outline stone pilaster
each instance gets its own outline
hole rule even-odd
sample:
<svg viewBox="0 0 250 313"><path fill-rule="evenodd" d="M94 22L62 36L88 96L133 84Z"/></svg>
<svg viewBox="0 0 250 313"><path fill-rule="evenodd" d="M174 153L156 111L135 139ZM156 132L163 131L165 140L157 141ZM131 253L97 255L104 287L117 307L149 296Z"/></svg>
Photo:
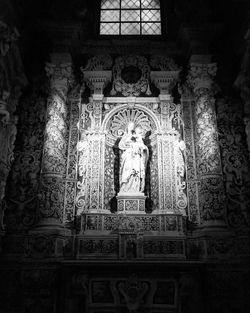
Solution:
<svg viewBox="0 0 250 313"><path fill-rule="evenodd" d="M204 227L218 227L220 228L225 226L225 198L222 173L220 152L218 138L215 107L215 102L214 95L216 91L216 87L214 80L216 75L217 67L216 63L210 63L210 58L205 56L192 56L190 64L190 68L187 80L195 95L195 101L193 110L194 118L195 147L196 157L196 167L198 180L200 181L199 194L199 203L201 215L201 221Z"/></svg>
<svg viewBox="0 0 250 313"><path fill-rule="evenodd" d="M40 202L39 208L40 216L40 220L37 226L39 228L55 229L55 227L62 227L63 201L64 182L63 177L65 173L66 165L67 131L67 106L66 101L68 91L73 79L72 72L72 67L70 62L66 62L60 55L57 55L52 58L52 63L46 63L46 69L47 75L50 81L50 92L47 103L47 117L45 130L41 177Z"/></svg>
<svg viewBox="0 0 250 313"><path fill-rule="evenodd" d="M0 21L0 235L4 230L4 225L3 221L5 206L4 202L6 182L9 174L14 156L13 152L17 131L16 125L19 118L15 114L16 108L19 102L19 99L21 95L21 88L25 86L27 83L26 77L22 69L22 63L18 47L16 42L19 36L16 28L10 27L4 22Z"/></svg>
<svg viewBox="0 0 250 313"><path fill-rule="evenodd" d="M169 113L170 103L171 105L172 99L171 94L172 90L176 84L178 79L180 70L175 70L173 71L152 71L151 74L151 79L159 90L160 90L159 98L161 111L161 122L163 129L165 129L170 128Z"/></svg>
<svg viewBox="0 0 250 313"><path fill-rule="evenodd" d="M250 156L250 29L248 29L245 36L246 44L246 48L241 65L241 69L234 83L235 87L240 90L240 95L243 101L244 105L244 116L245 130L247 143L249 154Z"/></svg>
<svg viewBox="0 0 250 313"><path fill-rule="evenodd" d="M103 162L105 147L105 134L101 131L103 103L103 90L107 83L111 81L112 73L110 70L104 70L105 66L101 66L100 70L96 70L96 67L89 64L88 70L82 69L84 80L91 90L92 94L90 98L90 103L86 108L89 114L91 121L90 128L85 132L83 137L86 138L78 144L79 152L79 159L84 160L86 145L88 146L89 156L89 161L88 165L89 169L89 178L87 182L85 177L81 177L85 183L86 191L84 197L87 209L89 212L93 213L102 211L104 198L104 169ZM94 58L90 63L95 60L97 60Z"/></svg>
<svg viewBox="0 0 250 313"><path fill-rule="evenodd" d="M194 122L193 109L195 97L192 91L187 84L183 85L179 85L179 92L181 96L181 104L183 112L184 130L183 140L184 140L186 147L186 172L187 192L189 201L188 202L188 213L189 221L194 225L200 225L200 215L198 194L199 182L197 177L196 160L195 150L194 131Z"/></svg>

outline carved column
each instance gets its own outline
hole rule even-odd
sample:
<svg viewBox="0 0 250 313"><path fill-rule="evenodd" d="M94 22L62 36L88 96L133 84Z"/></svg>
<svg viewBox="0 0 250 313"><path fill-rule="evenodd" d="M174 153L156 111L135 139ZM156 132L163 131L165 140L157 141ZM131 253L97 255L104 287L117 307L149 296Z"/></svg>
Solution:
<svg viewBox="0 0 250 313"><path fill-rule="evenodd" d="M177 181L174 176L173 170L170 165L174 163L172 158L175 154L175 144L177 140L177 132L175 133L172 127L170 116L170 108L173 101L171 94L172 90L177 82L180 70L173 70L169 71L151 71L151 78L154 83L160 90L159 98L160 108L160 114L161 132L158 136L158 166L160 175L159 176L159 212L164 213L177 213L177 208L175 204L175 197L178 198L178 188L173 187ZM181 213L185 215L185 210L181 210Z"/></svg>
<svg viewBox="0 0 250 313"><path fill-rule="evenodd" d="M21 88L27 84L27 80L22 68L22 63L18 47L16 43L19 36L17 30L8 26L4 22L0 21L0 233L4 231L4 225L3 221L5 205L4 204L4 200L6 183L14 156L13 152L17 131L16 125L18 120L18 118L15 113L21 94Z"/></svg>
<svg viewBox="0 0 250 313"><path fill-rule="evenodd" d="M243 101L244 105L244 116L245 130L247 143L249 154L250 156L250 29L248 29L246 33L245 38L247 44L246 46L246 50L242 60L241 69L239 74L234 83L234 86L240 90L240 95Z"/></svg>
<svg viewBox="0 0 250 313"><path fill-rule="evenodd" d="M194 121L193 110L194 104L195 99L192 91L187 84L179 86L179 92L181 95L181 104L183 111L184 131L184 135L183 135L186 146L186 179L187 183L188 205L188 212L189 222L195 225L200 225L200 215L198 195L198 188L199 184L197 176L196 161L195 149L194 132Z"/></svg>
<svg viewBox="0 0 250 313"><path fill-rule="evenodd" d="M67 105L66 101L68 91L73 79L72 72L72 67L70 62L65 63L65 59L57 55L52 57L52 63L46 63L46 71L50 81L50 94L47 103L47 117L45 130L44 143L41 177L40 204L39 206L40 218L37 228L44 228L53 229L62 227L64 181L63 176L65 175L66 165L67 130Z"/></svg>
<svg viewBox="0 0 250 313"><path fill-rule="evenodd" d="M82 69L84 80L92 91L92 95L89 100L90 102L87 106L81 109L88 111L91 121L90 128L82 133L82 139L79 145L78 145L80 161L79 161L83 176L82 177L83 193L81 190L78 194L77 203L79 202L79 199L83 199L85 205L80 208L79 212L88 212L93 213L102 211L104 200L104 168L103 164L104 160L105 136L101 129L102 119L103 97L103 90L107 83L111 81L112 72L108 70L96 70L95 63L96 59L94 58L90 61L88 70ZM83 163L86 158L86 150L89 158L88 164ZM101 69L106 67L102 65ZM87 168L83 172L83 168Z"/></svg>
<svg viewBox="0 0 250 313"><path fill-rule="evenodd" d="M188 77L188 83L193 90L195 96L195 100L193 112L194 116L195 150L196 154L196 162L197 176L200 183L199 190L199 203L201 214L201 220L204 227L221 227L225 226L225 198L222 173L221 160L218 138L214 95L216 90L214 80L217 69L216 63L209 63L210 59L203 56L200 63L191 59Z"/></svg>

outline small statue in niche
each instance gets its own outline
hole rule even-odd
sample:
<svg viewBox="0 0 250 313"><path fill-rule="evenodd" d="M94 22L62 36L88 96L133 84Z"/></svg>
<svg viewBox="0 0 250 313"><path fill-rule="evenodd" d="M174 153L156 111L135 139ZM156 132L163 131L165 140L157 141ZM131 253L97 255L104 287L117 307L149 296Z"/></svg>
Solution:
<svg viewBox="0 0 250 313"><path fill-rule="evenodd" d="M120 142L119 143L119 149L122 151L120 159L120 194L130 194L143 193L145 186L145 178L147 165L149 154L148 147L144 144L142 135L143 133L142 128L138 125L135 129L135 124L132 122L128 122L127 129Z"/></svg>

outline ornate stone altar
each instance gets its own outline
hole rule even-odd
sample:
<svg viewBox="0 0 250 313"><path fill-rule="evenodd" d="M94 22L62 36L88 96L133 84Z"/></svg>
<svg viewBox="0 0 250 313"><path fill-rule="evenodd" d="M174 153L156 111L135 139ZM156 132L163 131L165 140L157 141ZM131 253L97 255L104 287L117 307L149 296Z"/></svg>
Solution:
<svg viewBox="0 0 250 313"><path fill-rule="evenodd" d="M161 37L149 36L122 38L103 38L96 36L94 17L99 12L98 5L105 1L46 1L32 5L30 1L13 1L3 0L1 4L0 39L0 261L0 312L7 313L84 313L236 313L245 313L249 306L250 206L249 133L250 100L249 83L249 29L246 33L246 47L244 56L236 28L243 30L242 12L246 11L247 1L233 1L218 5L214 2L202 10L199 6L206 2L160 1L166 19L161 26L168 32ZM121 191L121 161L123 151L119 147L127 125L131 121L142 128L142 136L148 152L144 186L131 192ZM67 22L64 18L75 4L77 13ZM5 18L5 13L17 5L17 16ZM209 23L209 14L217 10L216 24ZM230 44L219 24L220 18L228 21L224 25ZM41 9L47 17L49 4L54 17L45 21ZM54 19L60 10L63 16L61 21ZM238 78L236 71L242 56L242 63ZM221 15L225 7L230 8L230 14ZM239 92L232 92L232 81ZM14 25L18 21L20 36ZM236 10L242 23L237 22ZM119 1L125 3L140 1ZM206 54L212 51L213 57Z"/></svg>

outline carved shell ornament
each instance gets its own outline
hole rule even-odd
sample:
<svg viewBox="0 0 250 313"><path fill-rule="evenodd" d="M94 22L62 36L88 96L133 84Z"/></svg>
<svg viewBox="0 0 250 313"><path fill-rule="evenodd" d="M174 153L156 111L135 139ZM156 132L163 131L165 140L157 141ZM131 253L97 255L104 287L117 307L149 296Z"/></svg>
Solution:
<svg viewBox="0 0 250 313"><path fill-rule="evenodd" d="M127 126L129 122L134 122L135 126L135 127L140 126L141 127L143 131L143 135L145 135L147 131L149 131L151 128L150 122L148 116L143 112L137 109L124 109L116 114L113 118L110 123L110 130L111 134L115 137L120 137L125 133Z"/></svg>

